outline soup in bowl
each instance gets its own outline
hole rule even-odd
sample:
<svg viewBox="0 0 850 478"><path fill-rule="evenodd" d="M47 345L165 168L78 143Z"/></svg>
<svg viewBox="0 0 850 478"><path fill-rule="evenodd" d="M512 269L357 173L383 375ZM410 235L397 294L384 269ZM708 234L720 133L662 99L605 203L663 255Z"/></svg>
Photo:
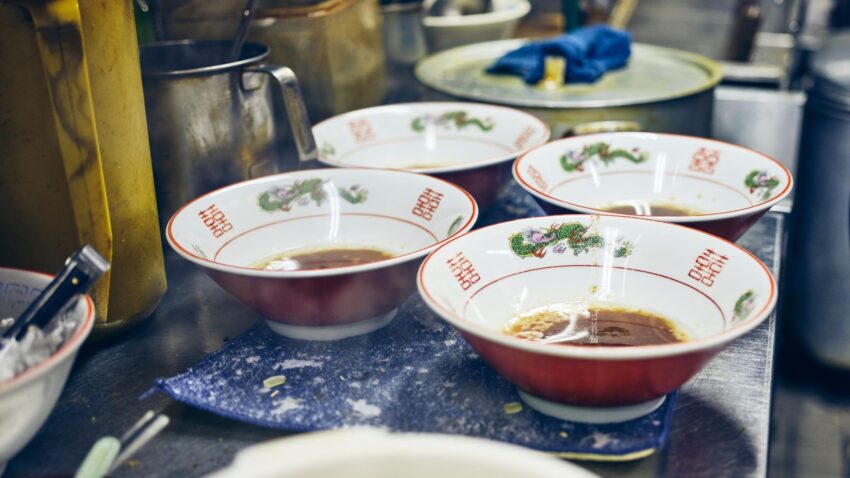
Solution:
<svg viewBox="0 0 850 478"><path fill-rule="evenodd" d="M457 184L469 192L482 208L489 206L503 187L511 181L510 166L516 157L548 141L550 134L548 126L536 117L515 109L477 103L423 102L373 107L343 114L317 124L313 130L319 149L319 161L330 166L402 169L436 176Z"/></svg>
<svg viewBox="0 0 850 478"><path fill-rule="evenodd" d="M616 422L643 416L661 405L666 395L682 386L731 341L758 326L774 309L777 289L772 274L760 260L734 244L701 231L652 220L614 216L566 215L523 219L483 228L452 240L435 250L423 263L418 274L418 288L426 304L458 330L485 361L519 389L522 399L539 412L569 420L589 422Z"/></svg>
<svg viewBox="0 0 850 478"><path fill-rule="evenodd" d="M793 181L790 172L776 160L750 149L710 139L667 134L620 132L585 135L554 141L531 151L514 162L513 174L519 184L534 197L544 210L551 214L579 213L643 216L696 228L735 241L766 212L790 193Z"/></svg>
<svg viewBox="0 0 850 478"><path fill-rule="evenodd" d="M415 272L422 258L438 245L471 229L477 218L478 208L469 194L453 184L428 176L402 171L358 169L320 169L275 175L239 183L197 198L180 209L169 221L166 231L167 241L178 254L203 268L210 277L242 303L265 317L272 330L294 339L333 340L369 332L390 322L399 304L415 291Z"/></svg>

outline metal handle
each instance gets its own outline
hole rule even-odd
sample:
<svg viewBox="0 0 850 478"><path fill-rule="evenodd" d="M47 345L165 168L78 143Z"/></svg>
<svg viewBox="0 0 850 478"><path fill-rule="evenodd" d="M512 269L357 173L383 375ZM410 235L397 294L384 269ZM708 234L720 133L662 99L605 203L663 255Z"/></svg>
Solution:
<svg viewBox="0 0 850 478"><path fill-rule="evenodd" d="M111 264L89 245L85 245L67 259L64 266L22 314L18 316L12 326L3 332L2 337L7 338L15 337L20 340L24 337L31 325L44 330L53 319L64 308L77 296L86 292L90 286L108 270Z"/></svg>
<svg viewBox="0 0 850 478"><path fill-rule="evenodd" d="M294 72L289 67L274 65L259 65L250 68L246 68L245 72L257 72L269 74L276 80L279 85L295 141L300 162L315 160L319 157L309 118L297 78Z"/></svg>

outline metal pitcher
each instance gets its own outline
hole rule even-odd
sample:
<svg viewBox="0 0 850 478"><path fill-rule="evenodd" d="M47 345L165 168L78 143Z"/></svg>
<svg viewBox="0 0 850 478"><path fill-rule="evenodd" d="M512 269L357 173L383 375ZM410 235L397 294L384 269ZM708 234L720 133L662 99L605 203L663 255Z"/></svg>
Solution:
<svg viewBox="0 0 850 478"><path fill-rule="evenodd" d="M147 118L160 216L163 225L179 207L198 195L239 181L276 173L296 167L297 162L284 160L289 137L279 106L281 97L287 114L298 153L298 162L316 158L316 148L306 110L295 74L288 67L264 64L270 49L258 43L245 43L239 61L227 61L231 43L226 41L183 40L150 44L141 48L141 62Z"/></svg>

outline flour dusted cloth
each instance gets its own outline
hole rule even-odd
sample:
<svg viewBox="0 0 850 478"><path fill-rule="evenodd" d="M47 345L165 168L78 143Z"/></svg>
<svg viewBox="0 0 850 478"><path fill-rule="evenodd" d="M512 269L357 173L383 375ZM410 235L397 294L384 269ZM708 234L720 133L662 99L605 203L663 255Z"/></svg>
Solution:
<svg viewBox="0 0 850 478"><path fill-rule="evenodd" d="M523 405L514 387L489 368L450 326L434 315L416 295L405 303L392 323L373 333L336 342L307 342L281 338L263 324L249 330L180 375L157 381L157 386L176 400L236 420L277 429L307 431L369 425L394 431L447 433L482 437L513 443L569 457L601 459L640 458L660 447L666 438L674 403L671 395L660 408L646 417L620 424L594 425L574 423L544 416Z"/></svg>

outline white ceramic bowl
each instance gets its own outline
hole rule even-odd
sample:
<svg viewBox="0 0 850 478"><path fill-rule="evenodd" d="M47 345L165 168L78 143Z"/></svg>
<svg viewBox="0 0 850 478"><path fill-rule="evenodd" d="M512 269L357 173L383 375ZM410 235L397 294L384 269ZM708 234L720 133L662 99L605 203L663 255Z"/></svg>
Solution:
<svg viewBox="0 0 850 478"><path fill-rule="evenodd" d="M197 198L177 211L167 225L166 236L170 245L180 255L199 266L236 299L266 317L271 328L281 334L295 339L332 340L370 332L388 323L395 316L396 307L415 291L415 274L421 259L438 245L471 229L477 219L478 208L468 193L455 185L429 176L402 171L328 168L275 175L235 184ZM262 270L255 267L258 262L292 250L329 247L375 247L392 254L393 258L365 264L316 270Z"/></svg>
<svg viewBox="0 0 850 478"><path fill-rule="evenodd" d="M734 339L756 327L772 312L778 296L773 276L761 261L735 244L697 230L653 220L618 216L566 215L523 219L479 229L442 245L423 262L418 277L419 291L427 305L456 328L487 363L520 389L520 395L533 408L545 414L576 421L595 422L618 422L644 415L662 404L665 395L679 388ZM512 337L501 331L512 318L537 308L559 303L581 303L630 307L658 314L672 322L690 338L686 341L671 344L616 347L608 346L553 345Z"/></svg>
<svg viewBox="0 0 850 478"><path fill-rule="evenodd" d="M492 0L493 6L493 11L488 13L458 16L424 16L422 20L427 44L429 52L434 53L454 47L470 44L511 38L520 20L530 12L531 6L528 0ZM426 7L426 13L428 5L433 2L427 2Z"/></svg>
<svg viewBox="0 0 850 478"><path fill-rule="evenodd" d="M532 195L550 215L577 212L595 214L613 214L604 209L622 204L641 211L654 204L670 204L692 210L693 216L652 216L658 220L690 226L735 241L765 213L790 193L793 183L790 172L779 162L763 154L747 148L715 140L670 134L620 132L585 135L550 142L518 158L513 167L514 177L521 186Z"/></svg>
<svg viewBox="0 0 850 478"><path fill-rule="evenodd" d="M317 124L313 129L319 149L319 160L324 164L340 167L358 167L403 169L436 176L459 185L471 194L483 210L491 203L502 188L511 181L511 161L520 155L546 142L550 135L548 126L533 115L514 109L484 104L455 102L423 102L374 107L343 114Z"/></svg>
<svg viewBox="0 0 850 478"><path fill-rule="evenodd" d="M477 438L435 434L411 434L389 433L373 429L351 429L316 433L274 440L247 448L238 452L232 465L210 476L216 478L437 478L592 478L597 476L575 465L545 454L513 445Z"/></svg>
<svg viewBox="0 0 850 478"><path fill-rule="evenodd" d="M63 388L79 348L88 336L94 324L94 306L89 296L84 296L74 313L80 325L75 333L48 359L8 381L0 383L0 476L9 460L25 446L37 432L50 414ZM50 275L8 268L0 268L0 318L18 316L52 279Z"/></svg>

